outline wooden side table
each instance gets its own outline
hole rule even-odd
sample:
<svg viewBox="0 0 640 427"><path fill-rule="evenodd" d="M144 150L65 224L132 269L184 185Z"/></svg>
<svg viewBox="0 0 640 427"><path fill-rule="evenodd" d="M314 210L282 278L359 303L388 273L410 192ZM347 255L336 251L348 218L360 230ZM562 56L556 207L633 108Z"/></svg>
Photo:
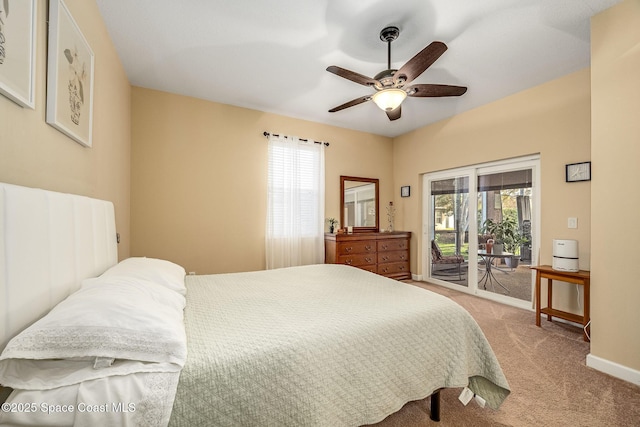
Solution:
<svg viewBox="0 0 640 427"><path fill-rule="evenodd" d="M589 341L588 331L590 330L588 326L590 318L590 272L585 270L581 270L577 272L568 272L555 270L548 265L530 267L536 271L536 285L535 292L536 314L536 326L541 327L541 313L547 315L547 320L550 321L555 317L581 324L583 325L584 340ZM554 280L577 284L583 286L583 315L579 315L555 309L552 308L552 281ZM547 307L541 308L541 278L547 278Z"/></svg>

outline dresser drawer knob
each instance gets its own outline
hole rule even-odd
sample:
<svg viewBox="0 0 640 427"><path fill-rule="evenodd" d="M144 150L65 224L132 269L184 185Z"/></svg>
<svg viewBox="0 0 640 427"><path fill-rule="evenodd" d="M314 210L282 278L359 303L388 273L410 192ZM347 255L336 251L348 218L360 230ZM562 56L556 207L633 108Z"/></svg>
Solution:
<svg viewBox="0 0 640 427"><path fill-rule="evenodd" d="M387 245L383 244L382 247L383 250L385 250L389 247Z"/></svg>
<svg viewBox="0 0 640 427"><path fill-rule="evenodd" d="M365 248L367 251L371 251L372 249L371 245L366 245Z"/></svg>
<svg viewBox="0 0 640 427"><path fill-rule="evenodd" d="M400 255L400 259L403 260L405 260L405 255L403 254L404 255Z"/></svg>
<svg viewBox="0 0 640 427"><path fill-rule="evenodd" d="M369 257L366 257L365 260L367 263L371 263L372 261L373 260Z"/></svg>
<svg viewBox="0 0 640 427"><path fill-rule="evenodd" d="M388 256L384 256L382 257L383 261L388 261L389 259L389 257Z"/></svg>
<svg viewBox="0 0 640 427"><path fill-rule="evenodd" d="M345 264L347 265L351 265L353 260L351 259L347 259L346 261L345 259Z"/></svg>
<svg viewBox="0 0 640 427"><path fill-rule="evenodd" d="M354 249L352 247L345 247L345 252L350 252Z"/></svg>

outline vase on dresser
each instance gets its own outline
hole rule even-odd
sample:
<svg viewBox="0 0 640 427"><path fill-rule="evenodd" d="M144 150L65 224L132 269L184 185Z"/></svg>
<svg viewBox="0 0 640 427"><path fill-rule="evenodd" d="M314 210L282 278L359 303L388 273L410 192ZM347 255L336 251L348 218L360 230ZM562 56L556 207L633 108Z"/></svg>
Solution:
<svg viewBox="0 0 640 427"><path fill-rule="evenodd" d="M395 207L393 206L393 202L389 202L389 205L386 207L388 220L388 227L387 231L392 232L393 232L394 227Z"/></svg>

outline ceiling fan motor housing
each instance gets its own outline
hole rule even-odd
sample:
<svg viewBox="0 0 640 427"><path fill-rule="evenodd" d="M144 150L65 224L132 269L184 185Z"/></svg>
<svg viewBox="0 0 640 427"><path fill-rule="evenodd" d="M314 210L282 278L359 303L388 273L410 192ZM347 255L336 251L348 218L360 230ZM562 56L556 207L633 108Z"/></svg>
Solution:
<svg viewBox="0 0 640 427"><path fill-rule="evenodd" d="M374 78L376 80L380 83L381 86L375 85L377 89L381 90L389 87L393 87L394 85L393 77L397 70L393 69L388 69L390 70L385 70L377 74Z"/></svg>

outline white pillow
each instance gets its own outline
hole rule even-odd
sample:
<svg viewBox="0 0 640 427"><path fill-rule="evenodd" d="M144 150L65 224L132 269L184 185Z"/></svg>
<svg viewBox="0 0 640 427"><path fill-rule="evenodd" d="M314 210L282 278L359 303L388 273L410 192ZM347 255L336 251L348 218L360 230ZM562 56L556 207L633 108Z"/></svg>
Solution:
<svg viewBox="0 0 640 427"><path fill-rule="evenodd" d="M78 383L82 381L135 372L176 372L183 366L186 359L186 339L183 321L185 297L165 286L141 279L119 276L84 280L81 288L61 302L46 315L11 340L0 357L0 382L10 387L20 389L48 389Z"/></svg>
<svg viewBox="0 0 640 427"><path fill-rule="evenodd" d="M182 266L166 260L142 257L131 257L120 262L103 273L99 278L122 277L136 278L150 281L166 287L186 296L185 279L186 271Z"/></svg>

